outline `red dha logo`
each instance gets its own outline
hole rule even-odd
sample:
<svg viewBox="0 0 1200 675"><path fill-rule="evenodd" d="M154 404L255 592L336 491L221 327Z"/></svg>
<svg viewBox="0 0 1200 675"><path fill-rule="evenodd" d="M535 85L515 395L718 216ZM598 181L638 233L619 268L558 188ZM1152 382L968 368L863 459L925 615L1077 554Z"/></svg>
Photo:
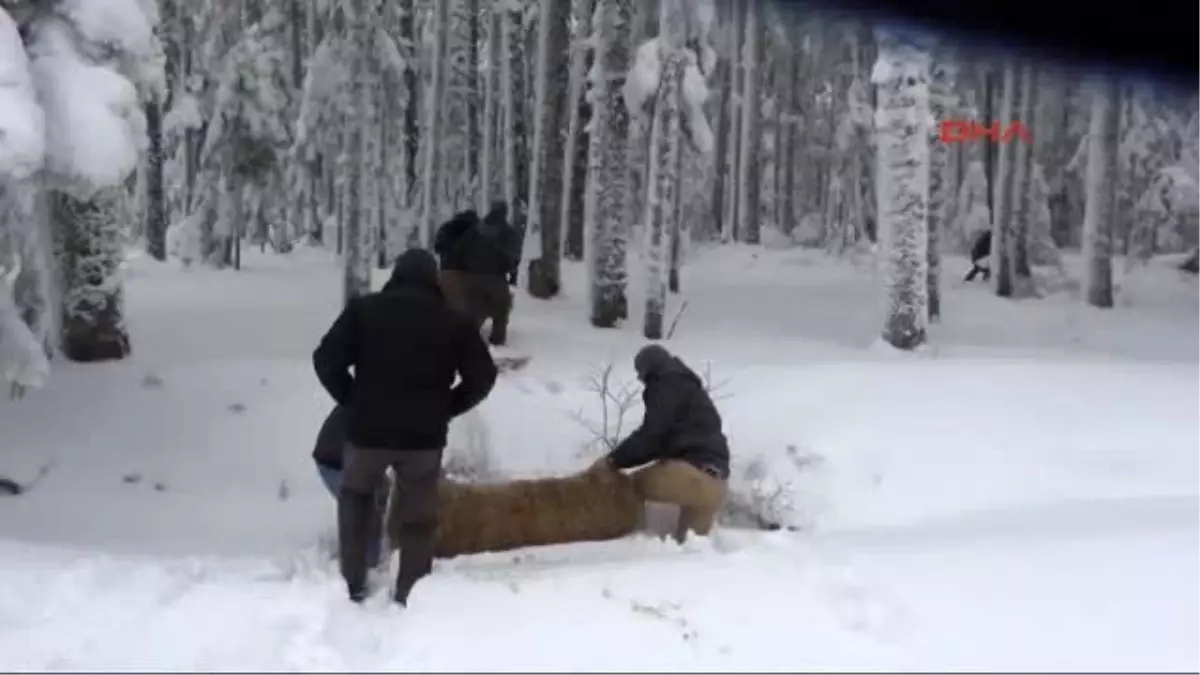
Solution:
<svg viewBox="0 0 1200 675"><path fill-rule="evenodd" d="M1015 121L1008 125L1007 129L1002 129L1001 123L995 122L988 126L972 120L945 120L940 124L939 135L939 141L946 143L961 143L978 141L986 137L994 143L1010 143L1015 138L1019 138L1027 143L1032 143L1032 137L1028 128L1021 121Z"/></svg>

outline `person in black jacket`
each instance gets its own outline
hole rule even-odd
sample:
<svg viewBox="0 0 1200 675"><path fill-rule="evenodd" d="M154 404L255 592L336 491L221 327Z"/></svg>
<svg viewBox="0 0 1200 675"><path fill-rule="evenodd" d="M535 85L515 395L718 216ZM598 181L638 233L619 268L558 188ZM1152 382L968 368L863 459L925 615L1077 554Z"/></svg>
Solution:
<svg viewBox="0 0 1200 675"><path fill-rule="evenodd" d="M521 244L519 234L509 222L507 216L507 205L500 200L493 204L479 225L465 236L467 271L466 279L468 292L479 326L487 319L491 320L489 343L500 346L507 342L507 331L513 304L513 299L508 280L509 276L519 265L521 257Z"/></svg>
<svg viewBox="0 0 1200 675"><path fill-rule="evenodd" d="M439 229L434 248L442 260L440 282L452 305L470 318L478 331L486 321L491 320L489 341L498 347L507 343L507 332L513 301L507 277L520 264L521 242L519 234L507 219L507 206L503 201L494 202L481 222L473 211L466 211L456 215Z"/></svg>
<svg viewBox="0 0 1200 675"><path fill-rule="evenodd" d="M722 430L722 420L700 377L679 359L655 343L642 348L635 357L635 371L644 385L643 396L645 410L642 424L596 464L596 468L628 469L650 464L633 474L634 482L640 495L647 500L678 505L680 509L680 520L674 537L682 544L689 530L703 536L710 532L717 513L725 501L730 467L730 454L727 440Z"/></svg>
<svg viewBox="0 0 1200 675"><path fill-rule="evenodd" d="M440 226L435 237L434 248L440 262L439 285L449 305L461 314L470 318L478 330L482 320L476 320L476 311L469 293L468 276L469 272L467 255L472 247L471 242L480 223L477 215L472 209L455 214L449 221Z"/></svg>
<svg viewBox="0 0 1200 675"><path fill-rule="evenodd" d="M992 231L988 229L979 233L974 241L970 252L971 268L963 280L969 282L973 281L978 275L982 274L984 282L990 280L990 261L992 241Z"/></svg>
<svg viewBox="0 0 1200 675"><path fill-rule="evenodd" d="M388 466L392 468L402 496L401 554L394 599L403 606L416 582L431 571L437 517L437 495L442 459L450 420L484 401L495 383L497 369L487 347L470 323L447 305L438 286L436 258L422 249L409 249L397 259L390 279L381 291L350 300L313 353L313 364L320 382L338 404L348 409L347 441L338 507L339 551L342 571L351 600L358 602L366 598L366 559L375 488Z"/></svg>

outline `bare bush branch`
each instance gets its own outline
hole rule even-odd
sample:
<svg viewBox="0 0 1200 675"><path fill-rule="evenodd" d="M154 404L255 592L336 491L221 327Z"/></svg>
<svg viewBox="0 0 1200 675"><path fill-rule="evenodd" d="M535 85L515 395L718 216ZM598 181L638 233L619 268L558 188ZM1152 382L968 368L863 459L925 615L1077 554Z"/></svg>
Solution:
<svg viewBox="0 0 1200 675"><path fill-rule="evenodd" d="M596 420L587 416L581 408L570 416L588 432L590 437L584 446L582 454L589 455L599 449L603 452L612 451L621 440L626 416L637 404L639 391L636 381L616 382L613 364L607 363L602 366L595 366L584 381L586 389L596 394L601 400L600 419Z"/></svg>

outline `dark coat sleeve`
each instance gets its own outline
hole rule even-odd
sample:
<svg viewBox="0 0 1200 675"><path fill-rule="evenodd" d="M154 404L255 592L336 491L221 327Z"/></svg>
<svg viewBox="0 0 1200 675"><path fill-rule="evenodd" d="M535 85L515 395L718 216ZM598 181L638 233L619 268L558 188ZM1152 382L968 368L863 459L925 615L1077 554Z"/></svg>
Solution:
<svg viewBox="0 0 1200 675"><path fill-rule="evenodd" d="M458 371L460 381L451 391L450 413L452 418L463 414L475 407L486 398L494 386L498 374L498 370L487 346L480 335L471 325L464 322L461 326L461 337L463 346Z"/></svg>
<svg viewBox="0 0 1200 675"><path fill-rule="evenodd" d="M646 387L643 396L645 410L642 424L610 452L608 456L610 462L614 467L622 469L637 467L657 459L663 451L666 438L675 423L679 410L687 395L687 390L676 381L665 381Z"/></svg>
<svg viewBox="0 0 1200 675"><path fill-rule="evenodd" d="M346 306L322 339L313 354L313 365L318 379L326 390L338 404L344 406L349 405L354 384L354 378L350 373L350 369L358 360L359 339L357 322L355 316L357 305L352 300Z"/></svg>

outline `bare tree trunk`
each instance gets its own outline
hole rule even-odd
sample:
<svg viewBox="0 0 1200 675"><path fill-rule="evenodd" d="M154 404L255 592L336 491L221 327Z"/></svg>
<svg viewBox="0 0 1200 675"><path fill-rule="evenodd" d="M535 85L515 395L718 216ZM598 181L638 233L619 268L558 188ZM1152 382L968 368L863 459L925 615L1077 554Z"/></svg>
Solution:
<svg viewBox="0 0 1200 675"><path fill-rule="evenodd" d="M1011 208L1016 164L1013 156L1014 142L1000 143L998 169L999 181L995 198L994 218L992 231L991 266L995 279L995 294L1000 297L1012 297L1014 290L1011 250L1013 213ZM1009 129L1020 105L1020 92L1015 63L1010 58L1003 66L1002 100L1000 114L1000 129Z"/></svg>
<svg viewBox="0 0 1200 675"><path fill-rule="evenodd" d="M723 53L719 56L716 75L718 83L718 121L715 138L714 163L715 177L713 183L711 214L715 232L719 237L725 230L727 225L725 218L726 196L729 180L729 166L726 160L729 145L733 103L732 96L732 72L734 65L733 46L737 39L732 35L728 26L733 18L733 0L718 0L717 5L717 24L723 27Z"/></svg>
<svg viewBox="0 0 1200 675"><path fill-rule="evenodd" d="M1084 225L1084 245L1086 301L1089 305L1100 308L1114 307L1112 244L1115 216L1115 180L1118 162L1120 119L1119 101L1120 83L1110 74L1092 77L1091 90L1092 97L1086 172L1086 199Z"/></svg>
<svg viewBox="0 0 1200 675"><path fill-rule="evenodd" d="M147 153L145 231L148 254L158 261L165 261L167 256L166 245L167 220L165 187L163 166L164 158L162 118L162 108L159 101L153 100L144 105L149 145Z"/></svg>
<svg viewBox="0 0 1200 675"><path fill-rule="evenodd" d="M536 209L535 229L539 232L541 248L540 256L531 262L529 268L528 290L533 297L545 299L557 296L561 287L562 228L559 222L563 192L563 174L565 169L564 142L570 114L569 95L570 64L562 55L570 52L571 3L560 0L542 0L539 30L538 71L537 91L538 123L535 132L536 168L530 186L530 200Z"/></svg>
<svg viewBox="0 0 1200 675"><path fill-rule="evenodd" d="M576 6L574 10L577 35L571 50L570 95L569 103L571 107L565 153L569 164L565 177L561 222L565 224L565 238L564 257L573 260L582 260L584 249L584 205L588 160L589 133L587 128L591 117L591 110L586 95L586 86L587 73L592 64L592 50L587 45L592 35L591 22L594 5L593 0L575 0Z"/></svg>
<svg viewBox="0 0 1200 675"><path fill-rule="evenodd" d="M426 104L426 145L424 157L424 172L422 194L422 225L420 234L423 247L429 248L432 244L439 217L437 194L440 183L442 166L442 154L439 147L442 133L443 112L440 108L443 97L446 75L446 48L449 19L449 5L452 0L434 0L432 71L431 83Z"/></svg>
<svg viewBox="0 0 1200 675"><path fill-rule="evenodd" d="M740 149L738 180L739 199L737 229L737 240L756 245L760 242L761 226L760 204L761 200L761 103L758 84L758 68L762 60L765 35L760 26L760 16L764 8L756 2L746 4L745 40L746 58L741 92L742 104Z"/></svg>
<svg viewBox="0 0 1200 675"><path fill-rule="evenodd" d="M1025 295L1032 293L1032 273L1029 253L1031 198L1035 148L1028 143L1014 139L1013 154L1016 165L1013 201L1010 207L1012 214L1012 270L1019 293ZM1021 106L1017 119L1027 124L1034 119L1038 89L1036 65L1027 59L1021 66Z"/></svg>
<svg viewBox="0 0 1200 675"><path fill-rule="evenodd" d="M951 56L947 49L936 52L930 87L930 102L934 123L930 139L929 207L927 221L928 236L927 259L927 285L929 317L931 321L938 321L941 315L940 274L940 254L941 232L946 221L946 211L954 196L946 182L949 160L950 146L937 138L937 130L942 122L947 119L954 92L954 64L950 62Z"/></svg>
<svg viewBox="0 0 1200 675"><path fill-rule="evenodd" d="M629 199L628 146L630 119L622 91L625 79L633 60L631 22L632 0L597 0L594 65L590 78L594 98L593 123L589 154L591 180L586 185L585 217L587 229L591 234L586 251L590 264L590 321L593 326L603 328L613 327L627 315L626 284L626 248L628 236L627 204Z"/></svg>

